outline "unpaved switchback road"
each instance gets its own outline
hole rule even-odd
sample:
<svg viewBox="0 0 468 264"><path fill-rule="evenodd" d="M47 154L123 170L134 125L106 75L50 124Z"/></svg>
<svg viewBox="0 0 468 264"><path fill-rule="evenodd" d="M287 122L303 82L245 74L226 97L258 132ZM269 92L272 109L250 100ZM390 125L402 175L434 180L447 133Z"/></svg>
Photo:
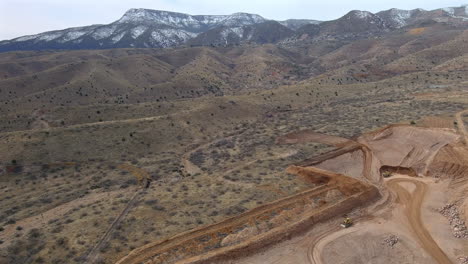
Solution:
<svg viewBox="0 0 468 264"><path fill-rule="evenodd" d="M452 263L445 253L441 249L424 226L421 217L421 209L423 200L427 189L427 185L421 181L410 179L399 178L388 181L388 186L392 192L394 192L397 196L396 202L404 206L405 213L411 228L418 239L418 241L425 251L429 254L440 264L450 264ZM411 183L415 185L415 190L411 193L399 183Z"/></svg>

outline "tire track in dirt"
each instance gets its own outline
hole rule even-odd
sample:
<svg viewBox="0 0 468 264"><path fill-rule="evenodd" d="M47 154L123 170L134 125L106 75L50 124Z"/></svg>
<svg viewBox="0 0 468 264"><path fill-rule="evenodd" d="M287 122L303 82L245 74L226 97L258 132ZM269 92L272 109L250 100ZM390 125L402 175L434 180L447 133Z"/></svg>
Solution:
<svg viewBox="0 0 468 264"><path fill-rule="evenodd" d="M85 263L90 263L88 264L96 263L99 257L100 250L104 244L108 241L114 230L122 221L128 213L135 205L138 199L143 193L145 189L137 189L129 201L124 209L115 219L106 231L103 236L96 244L91 250L88 255ZM138 184L142 184L144 179L148 181L150 177L146 171L142 169L129 164L124 163L124 164L119 165L119 168L130 172L137 178Z"/></svg>
<svg viewBox="0 0 468 264"><path fill-rule="evenodd" d="M109 227L102 237L98 242L92 249L88 255L85 263L90 263L88 264L96 263L98 259L100 250L105 243L109 240L110 236L115 228L118 226L131 209L132 209L140 195L143 194L141 190L136 192L135 193L127 204L123 211L122 211Z"/></svg>
<svg viewBox="0 0 468 264"><path fill-rule="evenodd" d="M338 232L341 228L337 226L333 226L323 232L319 234L309 242L310 246L307 250L307 257L309 261L310 264L323 264L319 250L316 246L317 243L321 240L330 235Z"/></svg>
<svg viewBox="0 0 468 264"><path fill-rule="evenodd" d="M226 137L216 139L212 141L207 142L200 145L194 149L191 150L182 155L181 161L183 166L183 170L184 170L186 174L190 174L191 175L202 172L202 170L196 165L190 161L190 158L192 154L211 145L221 141L230 139L236 136L239 136L248 130L244 130Z"/></svg>
<svg viewBox="0 0 468 264"><path fill-rule="evenodd" d="M393 179L388 182L388 186L397 196L397 202L403 205L405 209L405 214L412 230L417 237L422 248L440 264L451 264L452 262L434 240L428 230L424 226L421 219L421 209L423 200L427 190L427 185L421 181L410 179L399 178L397 179ZM413 183L416 187L413 193L408 192L405 188L400 185L403 182Z"/></svg>
<svg viewBox="0 0 468 264"><path fill-rule="evenodd" d="M452 263L448 257L434 240L428 230L425 228L421 219L421 208L427 189L427 185L423 182L416 180L404 178L396 178L387 182L389 189L396 194L396 202L400 204L404 207L404 213L406 216L411 229L416 237L418 242L424 250L440 264L450 264ZM334 227L320 234L310 242L310 246L307 253L309 262L312 264L323 264L325 263L321 257L321 251L327 243L318 246L321 240L325 239L330 240L330 236L336 236L332 239L338 239L344 235L349 234L352 230L344 230L341 232L337 233L342 228ZM411 183L415 185L415 190L411 193L398 183ZM361 219L365 220L366 216Z"/></svg>

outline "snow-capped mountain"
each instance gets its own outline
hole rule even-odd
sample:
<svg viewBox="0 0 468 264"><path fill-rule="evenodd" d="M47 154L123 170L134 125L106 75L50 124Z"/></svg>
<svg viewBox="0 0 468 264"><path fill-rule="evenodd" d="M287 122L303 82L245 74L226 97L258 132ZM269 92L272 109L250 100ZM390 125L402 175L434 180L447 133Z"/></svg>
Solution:
<svg viewBox="0 0 468 264"><path fill-rule="evenodd" d="M0 42L0 51L38 49L90 49L111 48L132 47L145 48L152 47L161 48L180 45L190 39L195 37L199 34L217 27L238 27L260 23L268 21L259 15L243 13L236 13L231 15L221 16L198 15L194 16L180 13L145 9L129 9L119 20L107 25L97 25L47 32L35 35L21 37L8 41L4 41Z"/></svg>
<svg viewBox="0 0 468 264"><path fill-rule="evenodd" d="M282 21L272 21L255 14L237 13L230 15L192 15L180 13L145 9L129 9L119 20L107 25L94 25L47 32L35 35L25 36L0 42L0 52L16 50L73 49L133 48L159 48L172 47L184 44L200 45L223 44L231 44L244 42L267 43L277 42L280 38L289 39L295 30L298 38L306 35L310 37L332 37L347 38L366 37L413 25L417 23L426 21L462 23L468 22L468 5L464 6L445 8L428 11L422 9L408 10L391 9L374 14L370 12L355 10L338 19L324 22L315 20L293 19Z"/></svg>
<svg viewBox="0 0 468 264"><path fill-rule="evenodd" d="M266 21L266 19L258 15L245 13L237 13L230 15L223 16L211 15L196 15L194 16L186 14L173 12L144 9L131 9L123 15L121 19L117 20L114 24L139 24L160 25L167 26L179 29L183 29L192 32L200 33L217 26L241 26L259 23Z"/></svg>
<svg viewBox="0 0 468 264"><path fill-rule="evenodd" d="M378 12L377 15L383 19L388 27L393 28L401 28L422 21L433 20L438 22L463 21L468 21L468 5L463 5L465 6L443 8L430 11L427 11L423 9L406 10L396 9L395 8L384 11Z"/></svg>
<svg viewBox="0 0 468 264"><path fill-rule="evenodd" d="M375 32L379 32L387 30L387 28L384 21L377 15L367 11L353 10L348 13L339 19L322 23L318 26L322 27L321 32L325 32L329 34L344 34L366 32L372 33Z"/></svg>

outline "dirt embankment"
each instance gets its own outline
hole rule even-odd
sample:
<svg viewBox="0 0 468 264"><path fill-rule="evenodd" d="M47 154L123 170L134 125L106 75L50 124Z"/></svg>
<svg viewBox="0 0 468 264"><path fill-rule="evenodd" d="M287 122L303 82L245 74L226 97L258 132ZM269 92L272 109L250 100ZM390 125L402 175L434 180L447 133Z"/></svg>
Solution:
<svg viewBox="0 0 468 264"><path fill-rule="evenodd" d="M465 145L468 146L468 133L465 126L463 119L463 115L467 113L468 113L468 110L463 110L465 111L458 112L455 116L457 124L459 131L463 136Z"/></svg>
<svg viewBox="0 0 468 264"><path fill-rule="evenodd" d="M307 160L295 166L289 167L287 171L296 175L311 184L320 186L302 193L261 206L238 216L213 225L200 228L180 234L166 240L149 244L135 250L118 262L119 264L136 263L147 261L154 263L206 263L212 261L222 262L234 257L249 254L261 248L286 239L307 229L312 225L348 211L369 201L378 196L378 190L366 181L384 188L381 167L412 171L415 176L426 172L441 149L457 140L457 136L453 132L446 129L431 129L397 125L389 126L374 132L365 134L356 141L304 131L289 134L278 139L279 143L290 144L311 141L339 146L335 150ZM391 185L399 197L399 201L407 204L405 208L412 227L423 247L442 263L446 263L447 258L421 224L420 214L417 209L421 205L425 190L423 186L417 185L413 200L406 190L398 188L400 182ZM350 178L342 174L352 174Z"/></svg>
<svg viewBox="0 0 468 264"><path fill-rule="evenodd" d="M275 248L278 253L269 250L262 255L258 254L241 261L238 263L262 263L262 259L277 263L290 263L306 259L312 263L342 263L358 263L375 261L379 263L400 263L409 259L418 260L418 263L433 263L433 259L441 263L449 263L447 255L439 246L425 227L421 217L421 205L425 196L425 182L417 183L413 186L413 181L420 182L416 179L408 178L408 180L395 181L395 195L388 195L388 202L378 209L366 211L363 216L370 214L373 218L360 219L353 228L344 231L336 228L336 224L326 227L329 229L320 232L319 239L316 235L289 242L285 242ZM406 172L414 177L418 177L428 171L433 174L436 168L434 164L441 163L445 164L462 155L453 151L452 146L457 143L458 136L451 129L431 129L402 125L386 126L374 132L365 134L358 138L359 144L351 141L341 147L317 157L311 158L298 165L307 166L314 166L313 171L319 168L335 172L346 172L359 179L359 171L370 173L371 177L381 177L384 171L389 171L394 174ZM380 245L390 231L400 235L402 239L397 249L388 250L387 246ZM351 243L359 237L363 238L371 248L360 248L359 243ZM453 174L460 175L463 169L456 166L451 166ZM330 178L323 175L321 178L315 177L314 181L329 182ZM310 243L310 250L307 250L307 258L304 257L303 247L305 243ZM389 207L393 196L398 197L399 204ZM389 189L383 180L378 185L384 192ZM294 252L300 256L287 256L283 254ZM396 252L401 252L401 258L395 257ZM293 168L299 171L308 171L303 168ZM300 177L306 178L311 173L306 173ZM443 174L447 177L446 171L437 170ZM459 177L457 183L467 177ZM358 248L347 249L351 245ZM425 214L433 212L426 209ZM327 252L322 251L327 248Z"/></svg>
<svg viewBox="0 0 468 264"><path fill-rule="evenodd" d="M381 178L377 171L379 165L374 158L368 146L357 141L352 140L336 136L326 135L315 132L311 130L302 130L302 131L290 133L286 135L278 137L276 141L279 144L294 144L310 142L320 143L338 147L336 149L315 157L307 159L295 165L306 167L314 166L335 172L339 172L366 181L376 184L381 183ZM343 160L350 161L354 165L344 166L342 165L342 156L349 153L352 155L352 161L346 156ZM363 156L358 162L355 158L359 155ZM331 166L323 166L324 162L328 162ZM356 173L356 165L358 166L360 171ZM337 166L331 165L332 164L341 164Z"/></svg>
<svg viewBox="0 0 468 264"><path fill-rule="evenodd" d="M377 197L378 193L375 188L352 178L318 169L291 167L290 171L309 178L311 182L322 185L307 191L258 207L236 217L231 218L216 224L204 227L180 234L166 240L146 245L133 251L118 262L119 264L138 263L149 260L153 263L205 263L209 261L227 259L241 256L277 242L284 240L309 228L316 223L328 219L337 214L342 214ZM321 179L325 179L322 183Z"/></svg>

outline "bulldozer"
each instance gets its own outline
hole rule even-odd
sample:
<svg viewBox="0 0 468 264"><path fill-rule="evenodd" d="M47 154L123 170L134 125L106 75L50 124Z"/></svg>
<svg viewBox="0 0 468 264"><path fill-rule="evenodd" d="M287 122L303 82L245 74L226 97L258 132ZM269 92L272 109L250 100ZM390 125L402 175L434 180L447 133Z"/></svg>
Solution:
<svg viewBox="0 0 468 264"><path fill-rule="evenodd" d="M352 227L353 221L348 217L346 217L343 221L341 225L341 227L346 228L350 227L351 225Z"/></svg>

